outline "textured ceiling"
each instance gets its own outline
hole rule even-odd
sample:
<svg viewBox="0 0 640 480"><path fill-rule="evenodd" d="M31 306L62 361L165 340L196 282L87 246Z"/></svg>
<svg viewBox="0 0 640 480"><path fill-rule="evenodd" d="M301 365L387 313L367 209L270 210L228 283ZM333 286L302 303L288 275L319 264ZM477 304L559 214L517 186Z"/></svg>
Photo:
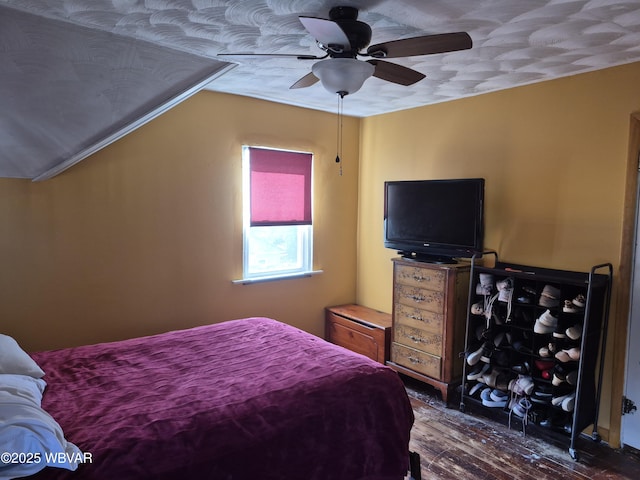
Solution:
<svg viewBox="0 0 640 480"><path fill-rule="evenodd" d="M470 51L389 60L425 73L427 78L407 88L375 78L368 79L361 90L344 98L344 114L362 117L431 104L636 61L640 61L640 1L589 0L375 0L369 1L275 0L0 0L0 60L4 68L0 80L0 176L45 177L74 163L138 124L201 88L255 97L332 112L337 110L337 97L325 91L319 83L307 88L290 90L289 86L310 71L313 62L287 58L244 58L216 57L223 53L323 54L298 19L299 15L327 18L331 6L346 5L360 7L360 19L373 28L372 44L419 35L467 31L475 44ZM240 63L228 70L228 61Z"/></svg>

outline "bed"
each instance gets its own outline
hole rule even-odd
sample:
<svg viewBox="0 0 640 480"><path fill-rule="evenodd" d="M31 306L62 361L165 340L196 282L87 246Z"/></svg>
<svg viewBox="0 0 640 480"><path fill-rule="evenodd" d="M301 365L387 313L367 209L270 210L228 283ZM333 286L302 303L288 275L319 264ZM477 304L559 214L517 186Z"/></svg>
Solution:
<svg viewBox="0 0 640 480"><path fill-rule="evenodd" d="M263 480L275 479L336 480L399 480L405 478L409 465L409 437L414 415L399 375L387 367L283 323L268 318L249 318L123 341L36 353L31 356L42 369L47 386L42 399L42 408L58 422L71 446L77 446L76 463L68 468L45 468L32 477L37 479L102 480L180 479Z"/></svg>

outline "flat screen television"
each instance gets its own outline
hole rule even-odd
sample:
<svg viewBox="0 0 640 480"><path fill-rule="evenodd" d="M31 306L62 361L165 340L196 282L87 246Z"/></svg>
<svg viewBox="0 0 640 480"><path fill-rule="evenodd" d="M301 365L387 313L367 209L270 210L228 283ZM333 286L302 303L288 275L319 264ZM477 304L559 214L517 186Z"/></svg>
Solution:
<svg viewBox="0 0 640 480"><path fill-rule="evenodd" d="M385 182L384 208L384 246L398 251L402 256L430 262L445 263L455 263L457 258L468 258L483 250L484 232L484 186L485 182L483 178L463 179L392 181Z"/></svg>

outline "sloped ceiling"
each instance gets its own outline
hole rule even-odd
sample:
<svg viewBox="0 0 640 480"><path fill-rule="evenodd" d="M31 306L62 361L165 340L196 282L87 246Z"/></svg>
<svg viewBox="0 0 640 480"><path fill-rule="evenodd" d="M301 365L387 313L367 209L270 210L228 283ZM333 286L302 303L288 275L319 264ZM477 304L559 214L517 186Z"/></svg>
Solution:
<svg viewBox="0 0 640 480"><path fill-rule="evenodd" d="M67 22L45 18L26 12L0 6L0 99L2 106L0 113L0 177L46 179L62 171L196 92L232 64L156 45L147 41L124 37L108 32L75 25L71 27Z"/></svg>
<svg viewBox="0 0 640 480"><path fill-rule="evenodd" d="M373 27L372 44L431 33L469 32L474 48L460 52L392 60L426 74L427 78L408 88L370 77L361 90L344 98L344 114L362 117L426 105L633 62L640 61L640 1L586 0L373 0L369 1L275 0L0 0L0 101L0 176L45 179L59 172L203 88L335 112L338 100L318 85L290 91L289 86L310 71L313 60L218 57L221 53L249 53L322 54L298 19L299 14L327 18L330 7L344 5L360 7L359 19Z"/></svg>

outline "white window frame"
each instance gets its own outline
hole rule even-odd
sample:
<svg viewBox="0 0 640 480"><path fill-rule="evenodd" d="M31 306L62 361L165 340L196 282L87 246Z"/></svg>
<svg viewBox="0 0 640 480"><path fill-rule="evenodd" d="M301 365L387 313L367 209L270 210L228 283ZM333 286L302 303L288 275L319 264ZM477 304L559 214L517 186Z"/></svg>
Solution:
<svg viewBox="0 0 640 480"><path fill-rule="evenodd" d="M243 216L243 278L235 283L249 283L313 275L322 272L313 270L313 225L271 226L250 226L250 146L244 145L242 149L242 182ZM272 268L265 271L259 271L251 268L250 262L252 233L255 233L259 229L280 229L282 228L294 228L297 232L297 255L299 259L299 266L295 267ZM313 209L313 173L312 179L311 196ZM267 147L255 147L259 148L269 148ZM280 149L273 149L284 151Z"/></svg>

